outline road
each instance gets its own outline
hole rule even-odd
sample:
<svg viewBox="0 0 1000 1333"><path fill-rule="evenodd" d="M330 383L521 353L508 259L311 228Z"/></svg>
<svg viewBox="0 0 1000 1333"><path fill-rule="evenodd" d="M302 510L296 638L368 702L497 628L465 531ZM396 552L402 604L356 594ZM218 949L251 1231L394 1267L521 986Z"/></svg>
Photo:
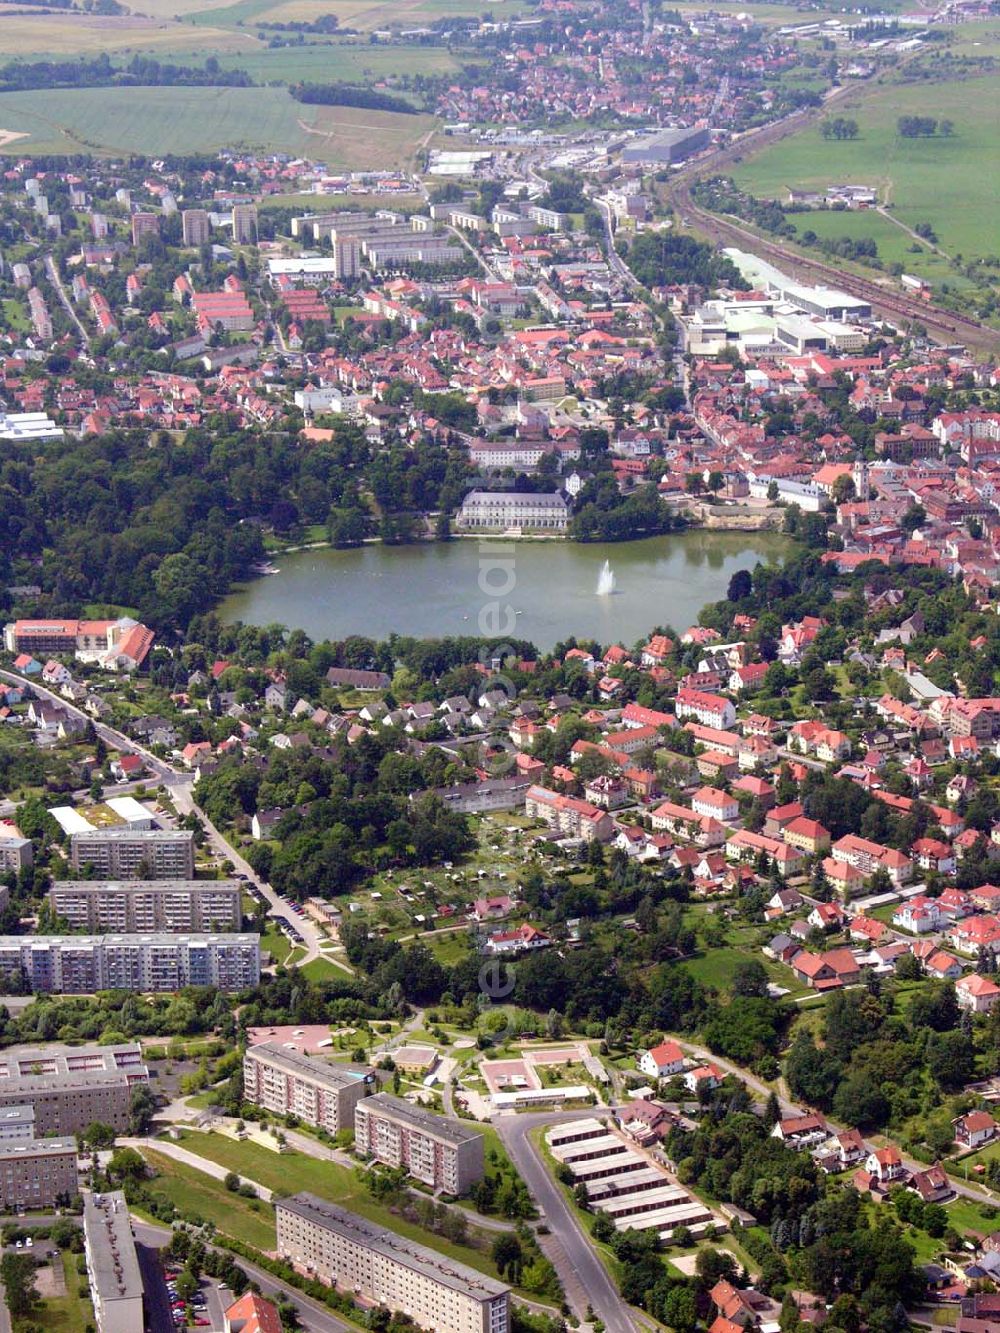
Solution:
<svg viewBox="0 0 1000 1333"><path fill-rule="evenodd" d="M524 1180L550 1230L550 1235L537 1237L544 1252L553 1264L564 1287L568 1304L581 1321L588 1321L588 1305L610 1333L636 1333L636 1325L629 1307L617 1291L590 1239L582 1229L529 1135L532 1130L542 1125L580 1118L580 1112L500 1115L493 1122L514 1165Z"/></svg>
<svg viewBox="0 0 1000 1333"><path fill-rule="evenodd" d="M202 823L209 846L223 859L228 859L236 869L258 888L269 904L270 915L294 926L305 941L306 954L297 961L300 966L319 957L319 944L324 938L317 925L304 915L300 916L281 900L271 885L261 879L246 860L230 845L192 797L193 777L160 758L131 738L104 723L96 722L89 715L54 691L14 673L0 670L0 678L22 687L27 686L34 694L46 699L87 722L94 722L96 734L110 747L122 753L137 754L145 760L148 768L170 791L175 805L181 815L194 813Z"/></svg>
<svg viewBox="0 0 1000 1333"><path fill-rule="evenodd" d="M226 839L193 798L191 777L180 775L170 783L171 793L176 807L181 814L194 813L202 823L207 843L218 856L231 862L237 872L243 874L261 893L269 904L269 916L291 924L304 941L306 953L295 961L297 966L302 966L319 957L319 944L324 938L317 925L305 914L299 915L281 899L271 885L259 877L250 864Z"/></svg>
<svg viewBox="0 0 1000 1333"><path fill-rule="evenodd" d="M283 1296L290 1300L299 1313L300 1326L309 1333L356 1333L349 1324L337 1317L324 1306L239 1255L234 1255L235 1261L257 1285L263 1294L270 1297ZM160 1250L167 1245L172 1234L170 1229L141 1221L133 1216L132 1223L133 1233L140 1244ZM209 1248L218 1248L205 1241Z"/></svg>
<svg viewBox="0 0 1000 1333"><path fill-rule="evenodd" d="M51 254L47 254L44 259L47 276L56 290L59 299L69 317L75 326L81 341L85 349L89 341L89 337L77 314L67 296L55 260Z"/></svg>
<svg viewBox="0 0 1000 1333"><path fill-rule="evenodd" d="M596 197L594 201L601 211L604 218L605 230L605 242L609 266L611 270L625 285L628 290L636 291L641 289L641 285L615 249L612 222L612 210L610 204Z"/></svg>

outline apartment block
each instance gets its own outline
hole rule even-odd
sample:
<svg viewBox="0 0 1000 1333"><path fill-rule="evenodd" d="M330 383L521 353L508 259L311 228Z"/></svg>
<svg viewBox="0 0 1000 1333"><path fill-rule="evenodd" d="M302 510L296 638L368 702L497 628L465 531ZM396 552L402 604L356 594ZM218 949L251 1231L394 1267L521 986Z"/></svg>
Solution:
<svg viewBox="0 0 1000 1333"><path fill-rule="evenodd" d="M51 1045L45 1048L13 1047L0 1054L0 1117L16 1107L23 1115L24 1106L31 1107L33 1136L71 1135L97 1121L121 1131L128 1127L129 1105L134 1088L150 1080L137 1042L118 1045L73 1047Z"/></svg>
<svg viewBox="0 0 1000 1333"><path fill-rule="evenodd" d="M106 880L192 880L194 876L194 833L182 830L159 830L137 831L125 828L112 827L73 834L70 839L72 868L77 872L90 865L99 878Z"/></svg>
<svg viewBox="0 0 1000 1333"><path fill-rule="evenodd" d="M238 931L242 923L241 889L238 881L152 880L55 881L49 892L49 901L53 912L71 931L140 933L147 932Z"/></svg>
<svg viewBox="0 0 1000 1333"><path fill-rule="evenodd" d="M154 213L141 211L133 214L131 220L132 242L134 246L138 246L143 236L150 235L158 235L160 230L160 222L159 215Z"/></svg>
<svg viewBox="0 0 1000 1333"><path fill-rule="evenodd" d="M86 1264L98 1333L135 1333L145 1327L143 1309L143 1287L127 1205L123 1191L113 1191L101 1194L87 1194L84 1200L83 1224Z"/></svg>
<svg viewBox="0 0 1000 1333"><path fill-rule="evenodd" d="M0 1141L0 1208L45 1208L70 1201L78 1192L76 1140L70 1136L56 1138Z"/></svg>
<svg viewBox="0 0 1000 1333"><path fill-rule="evenodd" d="M247 1048L244 1060L244 1095L247 1100L269 1111L282 1115L292 1114L308 1125L324 1128L331 1134L353 1126L356 1106L376 1084L375 1072L364 1066L332 1063L320 1057L312 1057L289 1050L275 1043L265 1043Z"/></svg>
<svg viewBox="0 0 1000 1333"><path fill-rule="evenodd" d="M390 1309L410 1316L418 1327L440 1333L507 1333L509 1326L509 1287L422 1245L403 1238L311 1194L303 1193L276 1201L277 1250L280 1256L324 1281Z"/></svg>
<svg viewBox="0 0 1000 1333"><path fill-rule="evenodd" d="M357 1102L354 1115L355 1145L358 1151L370 1154L376 1161L391 1167L404 1166L409 1174L434 1189L457 1195L465 1194L484 1174L483 1136L474 1130L424 1110L388 1093L379 1093Z"/></svg>
<svg viewBox="0 0 1000 1333"><path fill-rule="evenodd" d="M238 244L252 244L256 242L257 236L257 207L252 204L238 204L233 207L232 213L233 231L233 241Z"/></svg>
<svg viewBox="0 0 1000 1333"><path fill-rule="evenodd" d="M182 210L182 238L184 246L193 247L199 247L209 243L211 238L211 226L208 212L204 209L197 208Z"/></svg>
<svg viewBox="0 0 1000 1333"><path fill-rule="evenodd" d="M212 986L225 991L237 991L257 985L260 977L260 937L255 934L139 934L0 937L0 976L18 976L34 993L85 994L114 989L170 993L187 986Z"/></svg>

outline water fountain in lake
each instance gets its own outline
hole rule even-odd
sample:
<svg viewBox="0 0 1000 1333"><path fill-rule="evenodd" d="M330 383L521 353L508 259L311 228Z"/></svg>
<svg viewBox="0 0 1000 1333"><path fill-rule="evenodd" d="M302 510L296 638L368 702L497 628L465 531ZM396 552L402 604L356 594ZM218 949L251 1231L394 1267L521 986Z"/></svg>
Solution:
<svg viewBox="0 0 1000 1333"><path fill-rule="evenodd" d="M616 590L616 581L614 573L608 560L605 560L598 578L596 590L596 595L601 596L610 596L614 594Z"/></svg>

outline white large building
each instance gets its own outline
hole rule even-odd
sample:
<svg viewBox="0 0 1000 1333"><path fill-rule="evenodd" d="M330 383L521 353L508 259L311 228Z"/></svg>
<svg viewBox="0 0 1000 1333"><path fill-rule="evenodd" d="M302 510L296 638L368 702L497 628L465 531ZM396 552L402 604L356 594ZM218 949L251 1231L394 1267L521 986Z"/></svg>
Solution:
<svg viewBox="0 0 1000 1333"><path fill-rule="evenodd" d="M275 1043L263 1043L248 1047L244 1059L244 1095L246 1100L276 1114L293 1115L308 1125L324 1129L332 1135L353 1126L356 1105L376 1086L373 1070L363 1066L332 1062L320 1057L311 1057Z"/></svg>
<svg viewBox="0 0 1000 1333"><path fill-rule="evenodd" d="M71 834L71 865L76 872L89 865L98 877L108 880L132 879L173 880L194 880L194 833L186 830L134 830L124 827L110 827L91 831L83 831Z"/></svg>
<svg viewBox="0 0 1000 1333"><path fill-rule="evenodd" d="M87 1194L84 1201L83 1225L87 1274L95 1312L98 1333L135 1333L144 1328L143 1287L127 1205L123 1191L113 1191L100 1194Z"/></svg>
<svg viewBox="0 0 1000 1333"><path fill-rule="evenodd" d="M524 494L517 492L476 491L466 496L456 515L456 527L479 531L502 532L519 529L566 532L571 510L565 498L559 491L553 494Z"/></svg>
<svg viewBox="0 0 1000 1333"><path fill-rule="evenodd" d="M0 440L14 442L63 439L64 435L63 429L51 420L45 412L5 413L0 412Z"/></svg>
<svg viewBox="0 0 1000 1333"><path fill-rule="evenodd" d="M139 933L145 932L238 931L242 923L241 887L238 881L155 880L113 881L57 881L49 890L49 902L54 914L72 931Z"/></svg>
<svg viewBox="0 0 1000 1333"><path fill-rule="evenodd" d="M385 1308L408 1315L418 1327L436 1333L509 1333L509 1287L438 1252L399 1236L311 1194L303 1193L276 1201L277 1251L301 1270Z"/></svg>
<svg viewBox="0 0 1000 1333"><path fill-rule="evenodd" d="M359 1152L370 1154L376 1161L391 1167L403 1166L409 1174L435 1190L457 1195L465 1194L484 1174L483 1135L474 1130L422 1109L388 1093L379 1093L358 1101L354 1112L355 1146Z"/></svg>

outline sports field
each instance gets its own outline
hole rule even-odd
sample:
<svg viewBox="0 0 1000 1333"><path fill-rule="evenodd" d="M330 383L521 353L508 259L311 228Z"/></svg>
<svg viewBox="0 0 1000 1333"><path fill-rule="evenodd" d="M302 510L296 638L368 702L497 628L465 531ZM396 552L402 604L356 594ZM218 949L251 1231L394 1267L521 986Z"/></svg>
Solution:
<svg viewBox="0 0 1000 1333"><path fill-rule="evenodd" d="M789 188L815 188L834 183L863 183L878 187L881 202L893 204L893 214L910 227L930 222L946 252L970 257L1000 254L1000 144L996 132L1000 110L1000 77L995 75L958 82L884 86L859 90L837 102L837 114L857 119L861 132L857 141L823 140L817 124L734 167L732 174L740 185L761 197L784 199ZM951 119L955 130L952 138L902 139L896 133L897 118L905 113Z"/></svg>
<svg viewBox="0 0 1000 1333"><path fill-rule="evenodd" d="M12 153L69 153L84 150L110 155L131 152L159 154L211 151L225 146L268 149L309 156L333 166L395 169L409 163L420 141L432 132L436 122L429 116L402 115L356 108L311 106L297 103L284 88L185 88L155 87L37 91L0 94L0 130L28 135L0 149Z"/></svg>

